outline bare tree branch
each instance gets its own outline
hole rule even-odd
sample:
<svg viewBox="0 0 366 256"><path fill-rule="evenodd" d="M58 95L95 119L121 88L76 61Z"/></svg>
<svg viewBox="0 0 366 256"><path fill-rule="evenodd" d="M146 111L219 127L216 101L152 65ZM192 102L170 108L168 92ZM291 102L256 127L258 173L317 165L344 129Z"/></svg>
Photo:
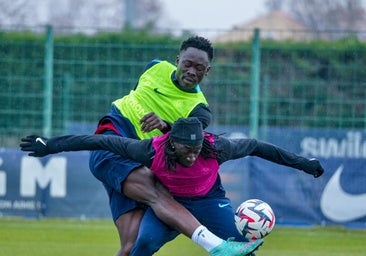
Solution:
<svg viewBox="0 0 366 256"><path fill-rule="evenodd" d="M31 10L31 3L26 0L4 0L0 1L0 25L12 25L25 24L25 23L30 21L29 17L29 10Z"/></svg>
<svg viewBox="0 0 366 256"><path fill-rule="evenodd" d="M9 25L13 24L28 25L45 25L45 23L53 25L55 27L80 28L78 29L89 28L101 28L120 29L124 27L125 14L124 10L125 6L125 0L66 0L62 1L46 0L0 0L0 25ZM142 27L148 25L151 29L156 25L160 17L162 10L161 2L157 0L134 0L136 9L134 16L136 27Z"/></svg>
<svg viewBox="0 0 366 256"><path fill-rule="evenodd" d="M269 11L278 11L282 9L284 1L282 0L266 0L265 5Z"/></svg>
<svg viewBox="0 0 366 256"><path fill-rule="evenodd" d="M362 0L266 0L266 6L268 10L278 10L280 9L286 12L296 20L306 25L311 29L315 31L326 30L341 30L339 29L354 30L361 29L366 20L365 13L365 7Z"/></svg>

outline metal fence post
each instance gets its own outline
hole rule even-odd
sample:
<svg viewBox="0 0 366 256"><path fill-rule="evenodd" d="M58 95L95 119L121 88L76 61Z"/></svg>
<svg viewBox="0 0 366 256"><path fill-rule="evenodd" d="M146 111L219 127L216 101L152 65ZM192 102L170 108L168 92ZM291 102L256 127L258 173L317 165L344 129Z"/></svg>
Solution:
<svg viewBox="0 0 366 256"><path fill-rule="evenodd" d="M67 71L64 75L63 92L62 116L64 133L67 133L67 125L69 121L70 109L70 101L71 101L70 97L70 93L72 81L72 77L70 73L68 72Z"/></svg>
<svg viewBox="0 0 366 256"><path fill-rule="evenodd" d="M251 81L250 104L250 109L249 130L249 134L251 138L258 138L258 134L259 112L259 90L260 80L259 82L260 74L260 32L258 28L254 29L254 34L252 46L252 53L251 76Z"/></svg>
<svg viewBox="0 0 366 256"><path fill-rule="evenodd" d="M43 97L44 95L43 102L43 136L47 137L51 137L52 121L52 114L53 92L53 37L52 26L48 25L46 28L45 50L44 65L44 88Z"/></svg>
<svg viewBox="0 0 366 256"><path fill-rule="evenodd" d="M268 127L269 107L269 103L268 105L269 99L269 75L267 74L265 74L263 78L262 85L262 89L261 98L262 102L261 106L262 108L261 115L260 119L262 120L261 125L261 130L260 139L265 140L267 140Z"/></svg>

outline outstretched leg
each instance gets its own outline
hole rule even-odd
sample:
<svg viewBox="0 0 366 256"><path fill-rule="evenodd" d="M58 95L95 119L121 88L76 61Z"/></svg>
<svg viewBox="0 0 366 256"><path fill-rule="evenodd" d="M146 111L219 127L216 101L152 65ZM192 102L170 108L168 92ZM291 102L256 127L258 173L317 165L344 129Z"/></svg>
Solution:
<svg viewBox="0 0 366 256"><path fill-rule="evenodd" d="M187 209L177 202L155 178L153 174L149 169L127 159L123 159L119 156L107 151L95 151L91 152L90 168L94 176L104 184L109 195L111 211L119 233L122 247L119 253L129 254L131 249L131 245L136 238L138 228L138 224L142 217L138 215L134 216L131 212L139 208L139 202L151 207L158 218L171 228L175 229L182 233L191 239L213 255L222 255L223 250L226 256L233 255L242 255L242 248L245 252L253 250L258 247L260 243L249 244L236 242L227 242L213 234L196 219ZM123 216L127 214L126 220ZM133 232L132 236L128 233ZM240 250L240 254L236 253Z"/></svg>
<svg viewBox="0 0 366 256"><path fill-rule="evenodd" d="M141 167L132 171L122 185L123 193L128 197L151 207L158 218L164 220L165 224L179 231L190 238L192 237L194 231L201 225L198 221L187 209L177 202L161 184L156 179L152 172L147 167Z"/></svg>
<svg viewBox="0 0 366 256"><path fill-rule="evenodd" d="M122 185L122 191L126 196L151 207L157 217L170 227L177 230L185 235L201 246L212 255L224 255L228 256L243 255L248 255L262 244L262 240L258 240L251 242L243 242L225 241L212 233L205 227L201 225L199 221L182 205L176 201L162 185L156 179L152 172L147 167L139 167L130 173Z"/></svg>

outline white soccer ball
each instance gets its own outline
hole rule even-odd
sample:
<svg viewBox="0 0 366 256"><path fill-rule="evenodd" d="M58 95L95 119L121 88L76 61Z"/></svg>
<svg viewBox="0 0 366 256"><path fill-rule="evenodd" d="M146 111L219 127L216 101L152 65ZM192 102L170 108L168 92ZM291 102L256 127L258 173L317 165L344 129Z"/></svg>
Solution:
<svg viewBox="0 0 366 256"><path fill-rule="evenodd" d="M262 238L266 236L271 232L275 225L275 216L273 211L271 207L265 202L261 200L257 199L251 199L242 203L237 209L235 213L235 224L237 229L243 236L249 240L254 240Z"/></svg>

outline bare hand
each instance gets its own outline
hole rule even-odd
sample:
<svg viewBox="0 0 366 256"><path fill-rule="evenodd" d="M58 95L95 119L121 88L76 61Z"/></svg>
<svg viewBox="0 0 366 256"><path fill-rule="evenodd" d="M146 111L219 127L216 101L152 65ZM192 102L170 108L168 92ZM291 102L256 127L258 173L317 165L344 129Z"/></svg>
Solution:
<svg viewBox="0 0 366 256"><path fill-rule="evenodd" d="M150 112L142 117L140 121L141 127L141 131L144 132L149 132L155 129L158 129L162 131L168 127L168 124L159 117L153 112Z"/></svg>

